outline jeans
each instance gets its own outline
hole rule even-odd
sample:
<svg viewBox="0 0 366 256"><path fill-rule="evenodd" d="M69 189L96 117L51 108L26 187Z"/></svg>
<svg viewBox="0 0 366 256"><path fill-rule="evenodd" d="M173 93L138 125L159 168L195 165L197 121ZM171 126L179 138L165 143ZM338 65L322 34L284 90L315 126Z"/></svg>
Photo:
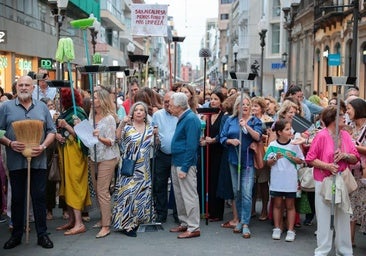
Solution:
<svg viewBox="0 0 366 256"><path fill-rule="evenodd" d="M252 195L253 188L254 184L254 170L253 166L247 167L242 167L240 173L240 193L238 193L238 169L237 165L229 164L231 173L232 183L236 205L241 224L249 225L251 217Z"/></svg>
<svg viewBox="0 0 366 256"><path fill-rule="evenodd" d="M17 170L9 171L11 187L12 191L11 204L11 212L12 214L11 218L13 225L12 237L21 238L23 234L26 212L27 184L27 172L26 168L21 170ZM46 191L47 171L43 169L31 169L30 186L30 192L32 200L33 209L35 220L35 225L38 237L43 236L47 234L46 217Z"/></svg>

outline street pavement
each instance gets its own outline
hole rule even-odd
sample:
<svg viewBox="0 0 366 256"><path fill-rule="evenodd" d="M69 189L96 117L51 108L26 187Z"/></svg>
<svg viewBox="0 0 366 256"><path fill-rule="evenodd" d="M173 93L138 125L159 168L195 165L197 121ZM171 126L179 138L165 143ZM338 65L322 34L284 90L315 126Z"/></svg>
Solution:
<svg viewBox="0 0 366 256"><path fill-rule="evenodd" d="M73 236L64 236L62 231L55 231L56 227L66 222L62 218L60 209L55 209L54 214L55 219L48 222L48 230L54 243L54 249L44 249L37 245L34 223L31 224L30 240L29 244L25 244L25 234L21 245L11 250L2 249L3 244L8 240L10 234L6 223L0 223L0 256L39 255L93 256L116 255L149 255L153 256L162 255L193 255L224 255L267 256L271 255L278 256L311 256L317 243L314 234L316 227L315 223L311 226L303 226L296 230L296 240L292 242L285 242L285 234L282 235L281 240L277 241L271 239L272 229L271 221L263 221L253 218L250 225L253 238L247 239L242 238L240 234L233 234L232 229L220 228L221 222L209 222L207 226L204 219L201 220L201 236L197 238L185 239L177 239L177 233L170 233L169 229L176 225L171 214L168 217L167 223L162 224L164 230L137 233L137 238L128 237L119 232L112 232L109 236L99 239L94 238L99 230L91 227L97 222L99 215L98 210L90 211L91 221L86 223L87 229L86 233ZM366 236L357 231L356 238L357 246L354 250L354 256L366 256ZM229 220L231 216L231 210L227 208L224 221ZM334 251L329 255L335 255Z"/></svg>

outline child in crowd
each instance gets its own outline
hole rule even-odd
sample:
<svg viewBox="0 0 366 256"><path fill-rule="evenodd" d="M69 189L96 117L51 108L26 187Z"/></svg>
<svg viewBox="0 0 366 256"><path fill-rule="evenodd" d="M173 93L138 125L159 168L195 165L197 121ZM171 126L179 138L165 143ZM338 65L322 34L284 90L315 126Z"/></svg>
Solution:
<svg viewBox="0 0 366 256"><path fill-rule="evenodd" d="M274 223L274 227L272 237L275 240L280 240L283 227L282 219L283 214L282 209L286 208L288 231L285 239L287 242L291 242L295 240L295 233L294 229L296 209L295 208L295 201L298 183L297 165L302 163L304 159L304 156L300 147L291 143L292 136L291 121L286 119L281 119L275 122L273 129L277 134L277 139L269 144L264 159L271 168L270 187L270 194L274 199L273 217ZM286 207L282 207L284 201Z"/></svg>

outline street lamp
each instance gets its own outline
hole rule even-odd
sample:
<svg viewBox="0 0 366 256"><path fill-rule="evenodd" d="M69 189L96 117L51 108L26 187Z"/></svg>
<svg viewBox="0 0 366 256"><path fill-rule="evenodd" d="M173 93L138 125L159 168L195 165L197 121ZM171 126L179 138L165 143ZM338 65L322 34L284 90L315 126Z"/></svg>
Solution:
<svg viewBox="0 0 366 256"><path fill-rule="evenodd" d="M291 83L292 53L292 31L294 24L296 14L297 16L299 6L301 1L302 0L281 0L282 12L283 10L285 22L284 23L284 28L287 30L288 34L288 54L287 75L287 83L289 84Z"/></svg>
<svg viewBox="0 0 366 256"><path fill-rule="evenodd" d="M227 62L227 59L225 55L221 58L222 67L222 71L223 85L225 85L225 66Z"/></svg>
<svg viewBox="0 0 366 256"><path fill-rule="evenodd" d="M173 36L172 39L174 43L174 83L176 83L177 71L176 73L177 65L177 43L179 42L183 42L185 39L185 37Z"/></svg>
<svg viewBox="0 0 366 256"><path fill-rule="evenodd" d="M234 62L234 72L237 72L237 55L239 51L239 47L237 43L236 42L233 46ZM236 88L238 87L237 84L237 80L235 80L235 84L234 84Z"/></svg>
<svg viewBox="0 0 366 256"><path fill-rule="evenodd" d="M206 70L207 58L211 57L212 54L210 49L206 48L202 48L199 52L199 57L202 57L204 60L204 68L203 72L204 70L203 83L203 97L205 97L206 87Z"/></svg>
<svg viewBox="0 0 366 256"><path fill-rule="evenodd" d="M284 54L283 52L281 58L283 65L287 66L286 65L288 59L288 55L285 51Z"/></svg>
<svg viewBox="0 0 366 256"><path fill-rule="evenodd" d="M60 32L63 21L65 18L66 11L68 4L69 0L48 0L48 3L51 9L51 12L54 18L54 20L56 27L56 31L57 45L60 38ZM61 80L61 75L60 64L57 60L56 63L56 80Z"/></svg>
<svg viewBox="0 0 366 256"><path fill-rule="evenodd" d="M96 41L98 33L100 30L101 25L99 21L94 17L93 13L91 13L89 17L90 18L94 18L94 20L93 25L89 27L90 32L92 41L91 41L93 48L93 53L94 55L96 51L96 47L97 41Z"/></svg>
<svg viewBox="0 0 366 256"><path fill-rule="evenodd" d="M261 55L260 74L260 83L258 89L260 97L261 96L263 96L263 76L264 64L263 66L264 58L264 52L266 33L267 33L265 17L263 16L259 22L258 24L260 40L261 51Z"/></svg>
<svg viewBox="0 0 366 256"><path fill-rule="evenodd" d="M135 45L134 44L130 42L127 46L128 57L131 63L138 63L139 71L140 72L139 77L139 83L141 86L142 78L142 71L141 64L146 64L149 58L149 55L138 55L134 54L135 49Z"/></svg>

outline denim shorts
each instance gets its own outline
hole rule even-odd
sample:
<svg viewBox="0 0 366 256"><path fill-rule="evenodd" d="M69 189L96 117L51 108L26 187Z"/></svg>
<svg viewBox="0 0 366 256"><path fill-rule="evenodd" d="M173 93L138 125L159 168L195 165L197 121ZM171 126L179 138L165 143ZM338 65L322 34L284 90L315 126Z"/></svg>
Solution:
<svg viewBox="0 0 366 256"><path fill-rule="evenodd" d="M270 191L270 195L273 197L277 197L292 198L296 198L296 192L284 192L274 191Z"/></svg>

